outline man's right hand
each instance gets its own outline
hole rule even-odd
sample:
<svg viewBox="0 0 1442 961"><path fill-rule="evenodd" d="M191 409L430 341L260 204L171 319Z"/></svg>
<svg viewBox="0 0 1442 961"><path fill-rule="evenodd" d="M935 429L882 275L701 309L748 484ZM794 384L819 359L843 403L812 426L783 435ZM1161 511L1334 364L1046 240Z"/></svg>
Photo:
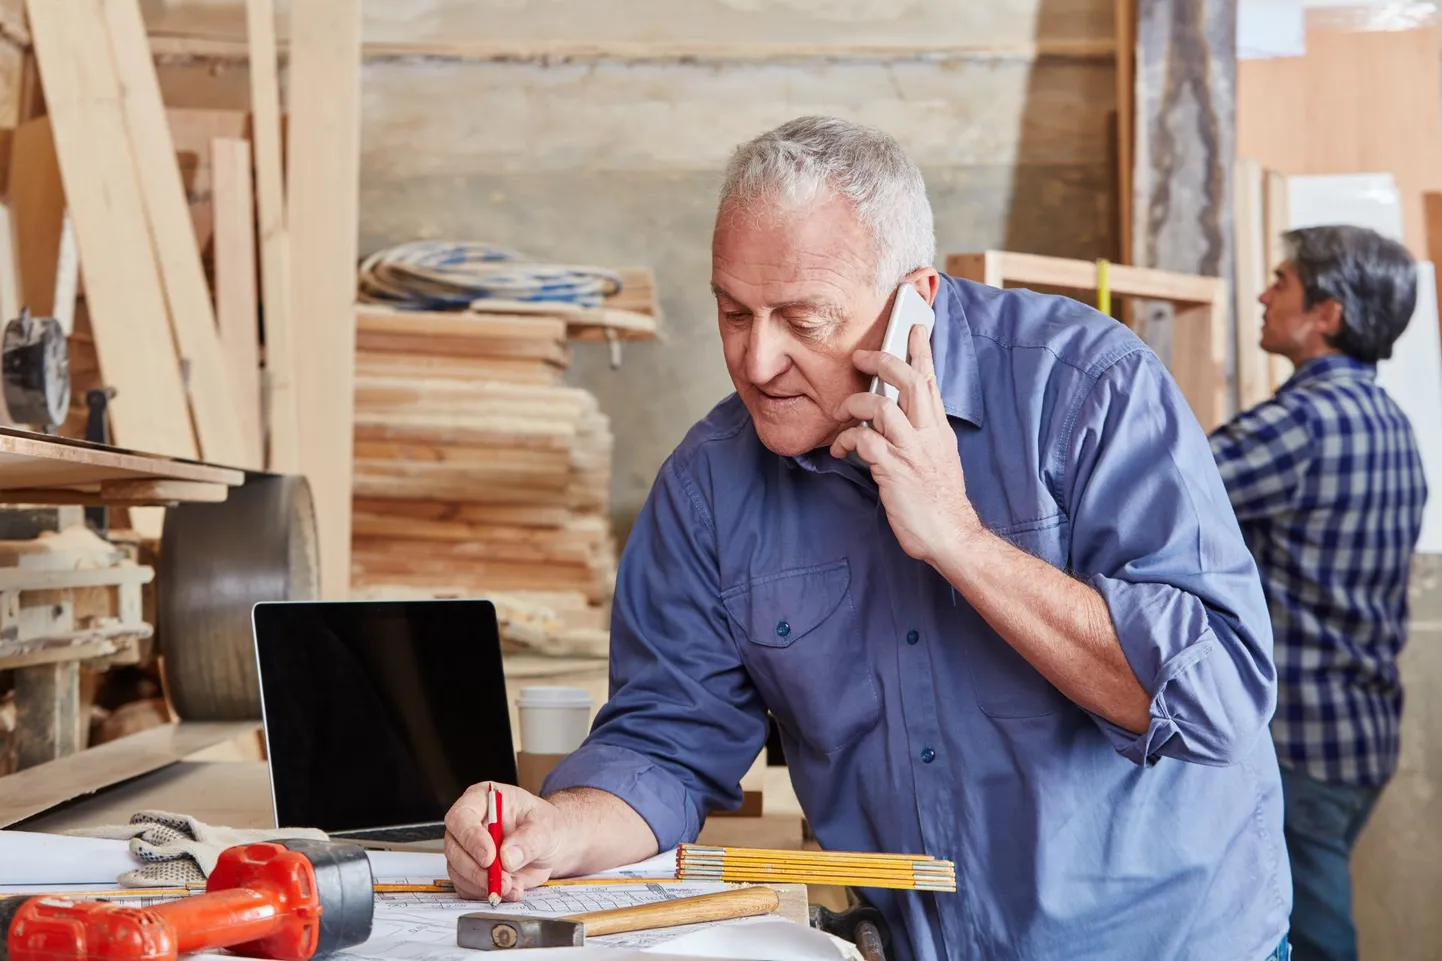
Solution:
<svg viewBox="0 0 1442 961"><path fill-rule="evenodd" d="M518 901L526 889L532 888L551 878L561 868L568 848L568 820L554 805L515 786L495 784L496 791L501 794L502 828L501 859L503 900ZM487 898L487 870L497 853L486 826L487 792L493 782L483 782L468 789L446 815L445 851L449 876L458 894L464 898L483 900Z"/></svg>

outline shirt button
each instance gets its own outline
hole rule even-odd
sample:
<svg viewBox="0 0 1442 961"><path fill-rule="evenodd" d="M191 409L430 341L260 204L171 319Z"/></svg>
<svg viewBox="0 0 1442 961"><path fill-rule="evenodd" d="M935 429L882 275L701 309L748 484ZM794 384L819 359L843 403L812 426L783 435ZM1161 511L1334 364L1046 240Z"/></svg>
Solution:
<svg viewBox="0 0 1442 961"><path fill-rule="evenodd" d="M919 632L914 629L908 632L906 636L906 640L909 645L916 645L919 641Z"/></svg>
<svg viewBox="0 0 1442 961"><path fill-rule="evenodd" d="M791 629L789 624L784 619L777 624L775 631L777 635L784 638L789 635Z"/></svg>
<svg viewBox="0 0 1442 961"><path fill-rule="evenodd" d="M923 763L930 764L935 760L936 754L934 750L930 746L924 747L920 754L920 758Z"/></svg>

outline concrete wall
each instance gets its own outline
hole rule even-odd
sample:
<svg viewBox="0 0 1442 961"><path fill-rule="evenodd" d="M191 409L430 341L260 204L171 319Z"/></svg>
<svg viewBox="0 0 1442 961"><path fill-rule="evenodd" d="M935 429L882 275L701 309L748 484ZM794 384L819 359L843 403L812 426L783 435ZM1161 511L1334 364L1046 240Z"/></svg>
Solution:
<svg viewBox="0 0 1442 961"><path fill-rule="evenodd" d="M624 535L659 466L686 430L732 388L721 360L709 282L709 238L721 168L734 145L794 115L830 112L882 127L898 137L922 165L937 213L940 253L995 247L1088 258L1115 255L1115 180L1108 115L1115 107L1112 0L998 0L966 4L928 0L366 0L365 40L373 47L363 73L360 252L419 237L486 239L544 258L615 265L647 264L656 271L667 334L661 343L626 346L622 369L610 370L605 347L579 345L569 380L596 393L617 434L612 511ZM243 19L235 0L152 0L147 11L152 31L243 38ZM244 97L243 68L171 70L166 95L177 106L189 100L214 105L227 88Z"/></svg>
<svg viewBox="0 0 1442 961"><path fill-rule="evenodd" d="M1000 247L1089 258L1106 252L1111 242L1105 111L1112 100L1110 65L1070 61L1046 67L1044 90L1032 90L1033 65L1026 61L916 60L899 63L852 61L794 64L635 64L608 62L543 66L532 63L372 64L366 72L361 241L362 251L414 237L481 237L559 260L654 266L667 330L664 342L626 347L622 370L611 370L605 348L577 346L570 381L596 392L617 433L613 511L623 527L638 508L660 463L690 425L732 388L721 361L709 280L709 241L720 169L733 145L790 117L811 112L837 113L882 127L903 141L922 165L936 210L941 252Z"/></svg>

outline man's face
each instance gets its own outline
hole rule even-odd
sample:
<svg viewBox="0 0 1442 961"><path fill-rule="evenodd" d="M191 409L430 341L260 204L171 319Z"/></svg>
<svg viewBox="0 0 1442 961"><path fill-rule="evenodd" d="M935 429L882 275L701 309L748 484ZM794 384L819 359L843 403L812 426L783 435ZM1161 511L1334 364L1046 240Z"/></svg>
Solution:
<svg viewBox="0 0 1442 961"><path fill-rule="evenodd" d="M717 298L719 326L728 371L765 447L780 455L793 456L830 444L844 426L833 417L845 397L866 389L868 381L851 363L854 350L879 348L894 291L878 294L875 289L876 257L870 235L841 197L830 196L802 210L754 216L750 210L722 210L713 239L713 288Z"/></svg>
<svg viewBox="0 0 1442 961"><path fill-rule="evenodd" d="M1283 356L1298 362L1331 350L1326 341L1326 336L1336 330L1336 305L1330 302L1318 303L1309 311L1306 306L1304 288L1291 262L1285 261L1275 271L1273 283L1258 297L1265 309L1260 344L1262 350Z"/></svg>

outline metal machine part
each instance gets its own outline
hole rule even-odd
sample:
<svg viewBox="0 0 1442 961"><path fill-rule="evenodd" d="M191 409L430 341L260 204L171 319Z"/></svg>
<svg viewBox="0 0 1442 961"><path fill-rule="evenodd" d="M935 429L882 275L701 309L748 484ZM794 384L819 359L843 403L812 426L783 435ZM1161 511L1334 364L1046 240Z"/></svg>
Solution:
<svg viewBox="0 0 1442 961"><path fill-rule="evenodd" d="M51 317L34 317L23 308L19 317L8 321L0 338L0 379L7 416L11 423L49 431L65 421L70 403L69 355L66 334L58 321Z"/></svg>
<svg viewBox="0 0 1442 961"><path fill-rule="evenodd" d="M464 948L482 950L583 946L585 942L584 923L559 919L477 914L465 914L457 920L457 945Z"/></svg>
<svg viewBox="0 0 1442 961"><path fill-rule="evenodd" d="M889 929L884 918L878 910L862 902L852 894L849 898L850 906L842 912L834 912L820 905L812 904L809 909L809 919L812 927L854 943L865 961L886 961L891 947Z"/></svg>
<svg viewBox="0 0 1442 961"><path fill-rule="evenodd" d="M243 485L232 489L225 501L217 503L184 503L167 508L157 569L157 632L165 661L168 692L179 716L186 721L227 721L261 719L261 709L250 612L259 601L314 600L320 598L316 519L310 489L303 475L248 474Z"/></svg>

